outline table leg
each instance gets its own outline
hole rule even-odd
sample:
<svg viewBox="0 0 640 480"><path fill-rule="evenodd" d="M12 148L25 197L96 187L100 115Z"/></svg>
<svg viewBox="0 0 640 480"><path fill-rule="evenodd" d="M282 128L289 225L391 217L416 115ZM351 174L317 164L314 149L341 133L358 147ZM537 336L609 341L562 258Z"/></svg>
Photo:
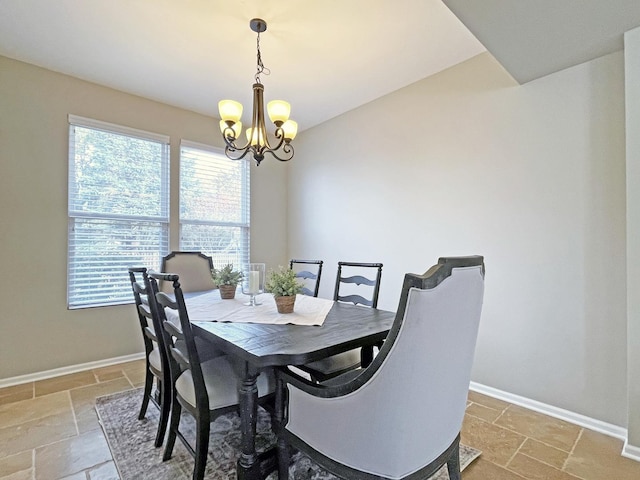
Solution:
<svg viewBox="0 0 640 480"><path fill-rule="evenodd" d="M372 344L367 346L363 346L361 349L361 364L362 368L365 368L369 366L373 360L373 348Z"/></svg>
<svg viewBox="0 0 640 480"><path fill-rule="evenodd" d="M258 399L258 391L256 383L259 372L257 371L248 364L245 365L245 375L239 387L239 401L242 439L242 449L240 457L237 464L237 480L259 480L261 476L260 465L255 447L256 430Z"/></svg>

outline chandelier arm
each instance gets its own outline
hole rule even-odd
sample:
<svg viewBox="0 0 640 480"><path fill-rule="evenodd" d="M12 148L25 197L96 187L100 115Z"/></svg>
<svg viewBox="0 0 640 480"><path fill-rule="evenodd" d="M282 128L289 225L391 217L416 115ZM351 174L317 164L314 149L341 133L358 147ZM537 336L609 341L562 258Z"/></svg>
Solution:
<svg viewBox="0 0 640 480"><path fill-rule="evenodd" d="M240 160L244 158L251 150L250 148L242 149L237 149L229 145L228 144L225 148L225 154L229 159L234 160ZM236 152L241 152L241 154L237 156L233 154Z"/></svg>
<svg viewBox="0 0 640 480"><path fill-rule="evenodd" d="M270 149L265 150L265 153L269 153L278 160L283 162L288 161L292 159L294 155L294 150L292 145L286 142L282 148L282 152L286 153L286 156L281 157L275 153L278 149L274 150Z"/></svg>
<svg viewBox="0 0 640 480"><path fill-rule="evenodd" d="M223 138L226 144L232 151L236 151L247 150L250 146L250 141L248 140L244 146L238 147L235 142L238 140L235 136L235 132L231 127L227 126L223 132Z"/></svg>
<svg viewBox="0 0 640 480"><path fill-rule="evenodd" d="M235 132L231 127L227 126L226 126L222 133L223 133L223 138L227 146L232 147L230 148L236 149L235 145L235 141L237 140L235 137Z"/></svg>
<svg viewBox="0 0 640 480"><path fill-rule="evenodd" d="M276 131L275 129L274 135L277 140L277 145L273 146L269 145L269 143L267 140L267 146L269 150L279 150L285 141L284 134L284 129L281 127L276 127Z"/></svg>

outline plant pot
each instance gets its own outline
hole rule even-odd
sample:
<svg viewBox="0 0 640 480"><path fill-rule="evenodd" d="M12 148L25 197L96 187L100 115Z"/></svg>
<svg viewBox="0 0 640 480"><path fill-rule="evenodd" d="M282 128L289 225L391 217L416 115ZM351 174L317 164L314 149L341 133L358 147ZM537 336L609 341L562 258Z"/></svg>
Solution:
<svg viewBox="0 0 640 480"><path fill-rule="evenodd" d="M237 286L233 285L219 285L219 289L221 298L224 299L231 299L235 298L235 295Z"/></svg>
<svg viewBox="0 0 640 480"><path fill-rule="evenodd" d="M296 297L295 296L274 296L278 312L279 313L284 314L289 313L293 313L294 305Z"/></svg>

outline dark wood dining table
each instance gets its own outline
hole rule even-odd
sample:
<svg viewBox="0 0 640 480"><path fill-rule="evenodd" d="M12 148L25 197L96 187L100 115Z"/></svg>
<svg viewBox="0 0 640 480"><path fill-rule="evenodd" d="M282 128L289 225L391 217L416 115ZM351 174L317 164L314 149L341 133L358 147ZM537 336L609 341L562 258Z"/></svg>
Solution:
<svg viewBox="0 0 640 480"><path fill-rule="evenodd" d="M358 347L370 347L384 340L394 320L395 313L382 310L335 302L331 308L322 326L278 325L253 323L241 323L206 321L193 321L194 334L214 347L245 360L245 372L239 386L239 396L242 444L242 448L237 467L237 479L242 480L256 480L265 478L275 467L275 455L258 455L255 448L258 395L256 381L260 371L278 366L299 365L320 359Z"/></svg>

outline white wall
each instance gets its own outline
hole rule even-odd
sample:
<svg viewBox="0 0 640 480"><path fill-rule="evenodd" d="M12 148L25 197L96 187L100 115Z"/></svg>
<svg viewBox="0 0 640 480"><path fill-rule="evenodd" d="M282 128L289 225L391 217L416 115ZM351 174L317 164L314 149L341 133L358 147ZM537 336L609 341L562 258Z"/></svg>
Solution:
<svg viewBox="0 0 640 480"><path fill-rule="evenodd" d="M204 116L102 87L0 56L0 206L0 379L141 352L143 348L134 308L130 305L68 311L66 307L68 124L67 117L69 113L168 135L171 139L171 234L172 248L178 249L178 172L179 144L181 138L221 147L222 142L216 119ZM251 258L275 266L286 261L286 164L265 160L259 168L252 167Z"/></svg>
<svg viewBox="0 0 640 480"><path fill-rule="evenodd" d="M627 217L627 268L628 294L627 298L628 320L628 396L629 408L628 443L640 447L640 253L640 246L638 240L640 236L640 74L640 27L625 34L626 121L627 131L626 141Z"/></svg>
<svg viewBox="0 0 640 480"><path fill-rule="evenodd" d="M330 296L337 260L384 262L380 307L395 310L404 272L423 272L443 255L483 254L486 262L486 295L473 374L476 382L615 424L626 426L625 211L624 79L622 53L616 53L518 87L488 53L484 54L302 133L297 141L297 155L289 170L289 253L290 257L325 259L326 268L320 296Z"/></svg>

